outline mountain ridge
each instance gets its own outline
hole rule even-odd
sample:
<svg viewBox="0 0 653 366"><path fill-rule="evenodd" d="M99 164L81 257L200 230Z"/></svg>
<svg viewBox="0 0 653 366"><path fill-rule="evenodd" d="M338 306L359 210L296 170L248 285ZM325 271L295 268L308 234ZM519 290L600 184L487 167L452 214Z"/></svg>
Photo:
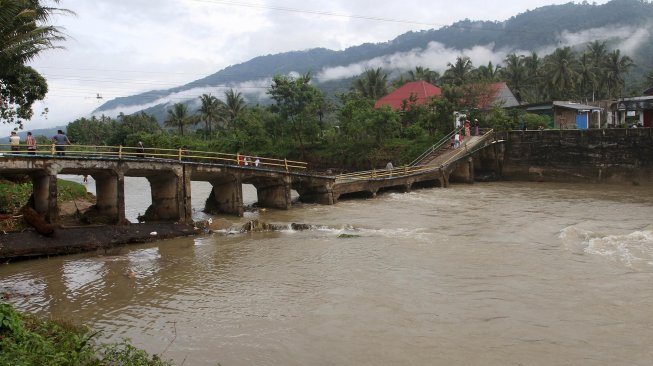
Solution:
<svg viewBox="0 0 653 366"><path fill-rule="evenodd" d="M544 6L518 14L505 21L474 21L467 19L440 28L402 34L386 42L361 44L337 51L319 47L310 49L258 56L244 62L226 67L218 72L180 86L163 90L154 90L126 97L115 98L103 104L95 110L94 114L125 108L143 106L154 103L174 94L199 88L237 87L238 83L257 82L264 83L274 75L295 72L304 73L309 72L316 73L329 68L352 65L388 55L425 49L435 41L447 48L463 51L474 47L491 45L491 50L530 51L557 45L564 33L594 32L603 39L611 39L607 27L642 26L653 23L653 3L641 0L613 0L605 4L597 5L584 2L580 4L572 3ZM632 57L640 69L653 69L653 42L642 42L643 46ZM164 109L164 101L144 110L151 111ZM599 34L603 28L607 34Z"/></svg>

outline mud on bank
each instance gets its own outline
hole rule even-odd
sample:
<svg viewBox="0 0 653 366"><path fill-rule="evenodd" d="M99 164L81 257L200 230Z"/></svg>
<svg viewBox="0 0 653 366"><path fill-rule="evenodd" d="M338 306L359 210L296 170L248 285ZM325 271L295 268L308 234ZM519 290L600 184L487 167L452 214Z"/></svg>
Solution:
<svg viewBox="0 0 653 366"><path fill-rule="evenodd" d="M54 233L50 236L44 236L33 230L27 230L19 232L0 233L0 260L6 261L54 255L71 254L106 249L125 244L142 243L158 240L194 235L199 232L191 225L172 223L140 223L142 224L118 225L99 225L56 228Z"/></svg>

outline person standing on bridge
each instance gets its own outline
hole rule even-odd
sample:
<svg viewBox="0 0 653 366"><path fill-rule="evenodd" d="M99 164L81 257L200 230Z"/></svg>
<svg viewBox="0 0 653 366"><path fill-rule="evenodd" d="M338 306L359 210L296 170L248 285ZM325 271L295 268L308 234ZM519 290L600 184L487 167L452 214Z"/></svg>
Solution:
<svg viewBox="0 0 653 366"><path fill-rule="evenodd" d="M466 137L472 136L471 135L470 126L471 128L470 122L469 120L465 120L464 125L464 132Z"/></svg>
<svg viewBox="0 0 653 366"><path fill-rule="evenodd" d="M29 154L31 155L35 155L36 153L37 147L37 143L33 136L31 132L27 132L26 141L27 149Z"/></svg>
<svg viewBox="0 0 653 366"><path fill-rule="evenodd" d="M15 131L12 131L10 136L9 138L11 150L13 154L16 154L20 149L20 138Z"/></svg>
<svg viewBox="0 0 653 366"><path fill-rule="evenodd" d="M474 129L474 134L475 136L479 136L479 123L478 119L474 119L474 125L473 123Z"/></svg>
<svg viewBox="0 0 653 366"><path fill-rule="evenodd" d="M145 150L144 145L142 141L138 141L137 146L137 150L138 152L137 157L142 158L146 157L145 156Z"/></svg>
<svg viewBox="0 0 653 366"><path fill-rule="evenodd" d="M52 137L52 140L55 145L56 155L59 156L65 156L65 145L70 145L71 143L67 136L66 136L62 130L58 130L57 134L56 135Z"/></svg>

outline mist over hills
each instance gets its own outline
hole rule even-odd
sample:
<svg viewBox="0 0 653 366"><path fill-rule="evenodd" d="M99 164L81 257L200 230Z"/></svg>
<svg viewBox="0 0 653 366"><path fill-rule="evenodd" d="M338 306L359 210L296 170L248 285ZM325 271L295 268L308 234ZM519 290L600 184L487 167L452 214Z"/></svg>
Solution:
<svg viewBox="0 0 653 366"><path fill-rule="evenodd" d="M254 104L267 102L266 92L274 75L311 72L315 85L328 95L347 90L352 80L367 69L381 67L392 77L420 65L442 73L456 57L463 55L470 57L476 67L489 63L501 64L506 55L511 53L524 54L536 52L542 57L558 47L572 46L581 49L589 42L597 40L606 41L610 49L618 48L633 59L637 67L631 72L629 84L636 84L638 78L653 68L653 44L649 30L653 24L653 2L641 0L613 0L600 6L588 3L545 6L516 15L502 22L463 20L442 28L403 34L388 42L373 44L368 43L338 51L320 48L260 56L239 64L227 67L209 76L175 88L151 91L131 96L113 99L101 105L93 113L113 116L121 112L128 114L143 110L162 120L169 105L184 101L194 107L199 105L198 96L208 92L222 99L225 90L232 88L243 93L247 101Z"/></svg>

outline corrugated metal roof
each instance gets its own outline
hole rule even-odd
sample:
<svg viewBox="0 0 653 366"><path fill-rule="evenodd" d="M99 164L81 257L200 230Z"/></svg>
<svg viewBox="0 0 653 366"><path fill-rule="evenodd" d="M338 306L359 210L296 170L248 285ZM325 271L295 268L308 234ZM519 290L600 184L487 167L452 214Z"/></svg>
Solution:
<svg viewBox="0 0 653 366"><path fill-rule="evenodd" d="M568 102L564 102L554 101L553 104L554 107L558 107L563 108L576 110L581 111L587 110L592 111L599 111L603 108L594 106L577 103Z"/></svg>

